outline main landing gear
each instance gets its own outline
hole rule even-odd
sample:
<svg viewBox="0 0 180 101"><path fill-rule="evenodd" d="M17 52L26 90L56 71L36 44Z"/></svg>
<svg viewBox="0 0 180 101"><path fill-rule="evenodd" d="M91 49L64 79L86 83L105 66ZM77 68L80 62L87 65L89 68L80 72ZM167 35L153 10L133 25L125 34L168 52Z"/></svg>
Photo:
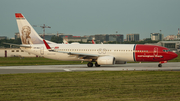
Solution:
<svg viewBox="0 0 180 101"><path fill-rule="evenodd" d="M90 62L86 65L89 67L93 67L93 63L91 62ZM100 66L96 61L95 65L96 67L100 67Z"/></svg>
<svg viewBox="0 0 180 101"><path fill-rule="evenodd" d="M93 63L91 62L90 62L86 65L89 67L93 67Z"/></svg>
<svg viewBox="0 0 180 101"><path fill-rule="evenodd" d="M96 61L95 65L96 67L100 67L100 66Z"/></svg>

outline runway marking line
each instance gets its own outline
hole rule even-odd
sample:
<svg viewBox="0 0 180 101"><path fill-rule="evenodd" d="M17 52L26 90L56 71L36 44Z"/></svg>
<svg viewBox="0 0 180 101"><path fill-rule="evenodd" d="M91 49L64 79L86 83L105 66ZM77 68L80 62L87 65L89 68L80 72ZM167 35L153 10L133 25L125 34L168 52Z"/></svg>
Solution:
<svg viewBox="0 0 180 101"><path fill-rule="evenodd" d="M63 69L66 71L72 71L69 69Z"/></svg>

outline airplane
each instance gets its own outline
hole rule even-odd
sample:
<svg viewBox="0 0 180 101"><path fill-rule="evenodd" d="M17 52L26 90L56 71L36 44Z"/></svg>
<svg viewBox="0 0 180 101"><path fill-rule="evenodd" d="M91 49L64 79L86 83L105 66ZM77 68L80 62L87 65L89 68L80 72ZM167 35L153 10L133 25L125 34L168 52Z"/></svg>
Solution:
<svg viewBox="0 0 180 101"><path fill-rule="evenodd" d="M92 44L96 44L97 43L93 40L95 39L92 39ZM103 44L103 42L100 43Z"/></svg>
<svg viewBox="0 0 180 101"><path fill-rule="evenodd" d="M67 39L63 39L63 44L69 44Z"/></svg>
<svg viewBox="0 0 180 101"><path fill-rule="evenodd" d="M95 39L92 39L92 44L96 44L97 43L93 40Z"/></svg>
<svg viewBox="0 0 180 101"><path fill-rule="evenodd" d="M87 66L89 67L93 67L93 62L95 62L95 66L98 67L102 65L126 64L128 62L136 62L134 61L141 62L159 62L158 67L162 67L162 64L167 62L169 60L176 58L178 55L167 48L160 46L153 45L133 44L59 44L46 40L42 39L33 28L26 19L21 13L15 13L15 15L20 35L22 43L21 45L13 44L14 45L18 46L23 50L30 53L47 58L52 59L66 61L88 61Z"/></svg>

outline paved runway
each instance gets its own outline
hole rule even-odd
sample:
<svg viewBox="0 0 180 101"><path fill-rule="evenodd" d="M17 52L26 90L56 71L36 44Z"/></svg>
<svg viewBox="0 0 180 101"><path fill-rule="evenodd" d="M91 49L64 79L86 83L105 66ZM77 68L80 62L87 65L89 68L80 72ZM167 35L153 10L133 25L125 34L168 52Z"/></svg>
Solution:
<svg viewBox="0 0 180 101"><path fill-rule="evenodd" d="M158 63L130 63L126 64L112 65L103 65L100 67L86 67L88 66L84 64L82 65L50 65L32 66L0 66L0 74L8 74L25 73L39 73L56 72L64 72L81 71L180 71L180 62L168 62L170 63L161 64L163 65L162 67L158 67Z"/></svg>

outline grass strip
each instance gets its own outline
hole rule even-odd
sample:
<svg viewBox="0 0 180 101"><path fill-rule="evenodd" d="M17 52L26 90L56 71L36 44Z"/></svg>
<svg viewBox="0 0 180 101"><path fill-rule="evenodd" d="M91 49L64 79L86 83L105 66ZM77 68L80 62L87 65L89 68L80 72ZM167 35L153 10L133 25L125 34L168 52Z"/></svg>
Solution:
<svg viewBox="0 0 180 101"><path fill-rule="evenodd" d="M129 100L138 101L150 101L154 100L161 101L180 101L180 72L172 71L94 71L90 72L70 72L48 73L40 73L18 74L0 74L0 101L4 101L8 100L9 101L13 100L17 101L22 100L50 100L54 101L58 100L65 101L76 101L83 100L92 101L97 100L95 101L120 100L125 101Z"/></svg>
<svg viewBox="0 0 180 101"><path fill-rule="evenodd" d="M66 65L81 64L87 64L87 62L80 63L82 62L79 61L62 61L49 59L41 57L28 57L24 58L16 57L10 57L4 58L6 57L0 57L0 66L12 66L27 65Z"/></svg>

